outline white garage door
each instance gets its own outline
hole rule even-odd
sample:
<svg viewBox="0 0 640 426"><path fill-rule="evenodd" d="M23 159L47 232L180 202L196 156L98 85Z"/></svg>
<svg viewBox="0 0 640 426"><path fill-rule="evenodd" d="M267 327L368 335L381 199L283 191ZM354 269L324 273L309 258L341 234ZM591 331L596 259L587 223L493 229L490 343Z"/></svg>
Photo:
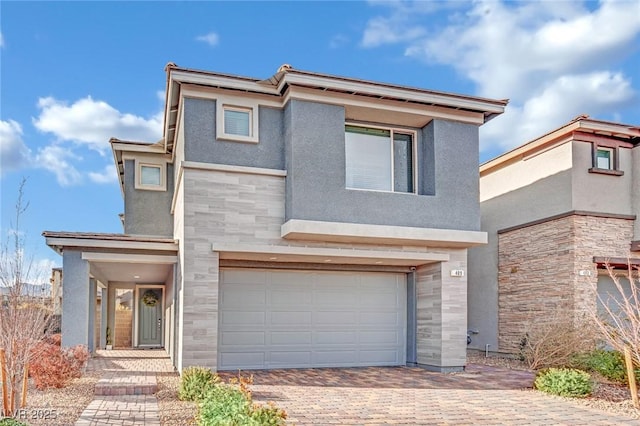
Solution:
<svg viewBox="0 0 640 426"><path fill-rule="evenodd" d="M221 271L218 354L218 370L249 369L356 366L405 365L406 308L406 278L405 274L345 272L318 272L226 269Z"/></svg>

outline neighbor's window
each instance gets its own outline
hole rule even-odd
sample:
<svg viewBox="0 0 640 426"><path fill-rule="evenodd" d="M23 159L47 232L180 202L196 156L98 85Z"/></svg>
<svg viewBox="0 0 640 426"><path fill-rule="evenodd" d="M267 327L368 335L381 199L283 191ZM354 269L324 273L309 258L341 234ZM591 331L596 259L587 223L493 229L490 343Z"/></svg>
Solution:
<svg viewBox="0 0 640 426"><path fill-rule="evenodd" d="M166 190L166 182L164 174L164 165L156 164L137 163L137 178L135 182L135 186L137 189L160 190Z"/></svg>
<svg viewBox="0 0 640 426"><path fill-rule="evenodd" d="M605 148L599 147L596 153L596 166L598 169L613 170L613 149L609 148Z"/></svg>
<svg viewBox="0 0 640 426"><path fill-rule="evenodd" d="M415 176L414 169L414 134L395 130L347 125L345 131L346 181L346 187L350 189L362 189L413 193Z"/></svg>
<svg viewBox="0 0 640 426"><path fill-rule="evenodd" d="M618 147L602 146L593 143L592 148L592 154L593 158L592 163L592 168L588 169L590 173L596 173L610 175L620 176L625 173L619 169Z"/></svg>

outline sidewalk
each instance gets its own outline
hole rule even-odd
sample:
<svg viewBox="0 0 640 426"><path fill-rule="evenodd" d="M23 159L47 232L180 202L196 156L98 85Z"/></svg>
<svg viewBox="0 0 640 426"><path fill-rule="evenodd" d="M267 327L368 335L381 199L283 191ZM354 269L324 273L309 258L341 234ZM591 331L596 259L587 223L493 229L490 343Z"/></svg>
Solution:
<svg viewBox="0 0 640 426"><path fill-rule="evenodd" d="M105 373L95 386L95 398L82 413L75 425L80 426L127 425L141 425L160 426L160 417L157 399L154 394L157 390L156 374L160 372L170 373L174 371L165 350L121 350L107 351L99 350L94 357L89 360L87 370L98 370Z"/></svg>

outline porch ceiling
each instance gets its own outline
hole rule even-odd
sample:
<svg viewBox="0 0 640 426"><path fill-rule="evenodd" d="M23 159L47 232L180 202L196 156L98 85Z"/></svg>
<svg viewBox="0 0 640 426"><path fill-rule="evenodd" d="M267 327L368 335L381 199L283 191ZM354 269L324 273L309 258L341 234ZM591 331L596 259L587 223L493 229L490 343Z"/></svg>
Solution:
<svg viewBox="0 0 640 426"><path fill-rule="evenodd" d="M171 272L172 274L172 265L168 264L132 263L110 262L100 262L92 261L90 264L90 271L93 276L101 281L124 282L130 282L150 284L155 283L164 283Z"/></svg>

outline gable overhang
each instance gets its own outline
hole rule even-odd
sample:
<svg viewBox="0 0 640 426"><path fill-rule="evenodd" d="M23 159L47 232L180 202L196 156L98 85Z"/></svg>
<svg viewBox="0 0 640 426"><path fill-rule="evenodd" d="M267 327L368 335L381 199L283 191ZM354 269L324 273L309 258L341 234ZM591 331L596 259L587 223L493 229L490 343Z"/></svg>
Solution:
<svg viewBox="0 0 640 426"><path fill-rule="evenodd" d="M119 183L122 194L124 198L124 161L126 158L127 154L137 154L166 155L164 140L156 143L149 143L133 141L127 141L111 138L110 141Z"/></svg>
<svg viewBox="0 0 640 426"><path fill-rule="evenodd" d="M617 146L630 147L640 145L640 127L626 124L591 119L585 116L580 116L570 122L552 131L484 163L480 167L480 177L486 175L516 162L524 160L571 141L581 141L602 144L607 144L607 141L614 142Z"/></svg>
<svg viewBox="0 0 640 426"><path fill-rule="evenodd" d="M163 238L140 236L136 236L124 234L89 233L44 231L42 234L45 238L47 245L59 254L62 255L65 249L77 250L88 250L110 252L126 252L130 253L141 252L155 252L159 254L176 254L178 250L178 244L176 240L168 238Z"/></svg>

